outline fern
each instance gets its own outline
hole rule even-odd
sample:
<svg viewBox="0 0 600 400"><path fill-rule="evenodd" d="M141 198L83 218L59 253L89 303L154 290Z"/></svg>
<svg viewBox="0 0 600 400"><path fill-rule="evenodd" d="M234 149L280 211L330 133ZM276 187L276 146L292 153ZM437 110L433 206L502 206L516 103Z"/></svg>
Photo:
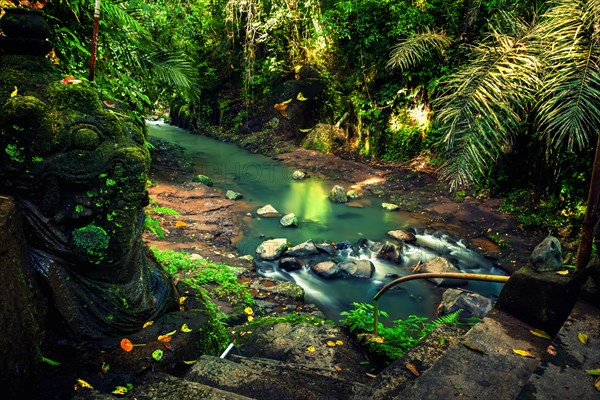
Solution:
<svg viewBox="0 0 600 400"><path fill-rule="evenodd" d="M161 215L167 215L180 216L180 213L177 211L168 207L159 206L155 206L154 208L150 210L150 212Z"/></svg>
<svg viewBox="0 0 600 400"><path fill-rule="evenodd" d="M422 337L424 337L441 325L448 324L460 324L459 317L463 310L459 309L447 315L440 316L434 320L426 324L422 332Z"/></svg>

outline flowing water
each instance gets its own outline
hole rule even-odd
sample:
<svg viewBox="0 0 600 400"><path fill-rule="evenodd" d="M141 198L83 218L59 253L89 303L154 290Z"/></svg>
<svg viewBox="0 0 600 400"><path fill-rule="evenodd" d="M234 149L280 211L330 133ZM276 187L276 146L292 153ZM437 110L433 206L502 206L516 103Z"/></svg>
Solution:
<svg viewBox="0 0 600 400"><path fill-rule="evenodd" d="M417 243L404 245L402 265L381 261L364 251L354 257L371 259L377 270L371 280L349 279L324 280L305 269L287 273L275 267L261 269L262 274L276 279L293 281L305 289L307 302L316 303L329 319L340 320L339 311L352 309L352 302L372 302L372 297L382 285L392 280L388 275L404 276L411 273L410 267L420 261L426 261L442 254L465 272L504 274L478 253L468 249L462 242L437 232L426 232L409 213L384 211L381 207L382 199L367 197L358 200L362 208L331 203L326 196L336 182L312 176L302 182L291 179L294 169L265 156L252 154L232 144L224 143L208 137L193 134L185 130L167 125L150 123L148 127L151 136L183 146L186 156L194 165L195 173L207 175L213 179L217 188L241 192L254 211L267 204L274 206L281 214L295 213L299 220L299 228L282 228L278 218L259 218L254 212L252 218L245 218L244 235L236 244L240 254L254 254L256 248L261 242L270 238L287 238L293 246L310 239L316 242L324 241L337 243L347 241L354 243L360 238L376 241L386 241L386 231L400 229L413 229L417 234ZM404 283L401 289L388 292L380 300L380 307L394 318L405 318L411 314L433 317L442 293L425 279ZM469 282L466 288L493 297L499 293L501 284L482 282Z"/></svg>

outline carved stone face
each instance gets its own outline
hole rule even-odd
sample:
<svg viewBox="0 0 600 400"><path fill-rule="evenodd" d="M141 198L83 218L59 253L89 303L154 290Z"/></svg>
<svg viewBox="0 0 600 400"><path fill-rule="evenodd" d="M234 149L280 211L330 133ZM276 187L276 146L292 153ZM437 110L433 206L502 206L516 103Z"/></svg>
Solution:
<svg viewBox="0 0 600 400"><path fill-rule="evenodd" d="M141 240L144 218L143 208L148 202L146 184L150 158L145 143L144 125L116 111L110 103L102 103L94 89L86 84L65 84L49 62L42 57L4 55L0 61L0 193L14 195L21 208L31 265L39 274L49 291L50 301L62 317L60 329L66 328L77 337L99 338L107 336L116 336L141 329L142 324L176 308L178 295L170 279L161 267L151 258Z"/></svg>
<svg viewBox="0 0 600 400"><path fill-rule="evenodd" d="M92 271L94 266L102 264L105 271L109 272L106 266L123 260L139 237L143 222L143 208L148 202L146 183L150 156L144 144L144 127L103 108L94 91L86 85L67 85L57 80L51 83L44 92L33 95L16 95L7 100L0 113L0 162L5 167L2 176L4 189L22 200L26 212L35 215L29 235L33 240L33 245L44 251L64 258L83 272Z"/></svg>

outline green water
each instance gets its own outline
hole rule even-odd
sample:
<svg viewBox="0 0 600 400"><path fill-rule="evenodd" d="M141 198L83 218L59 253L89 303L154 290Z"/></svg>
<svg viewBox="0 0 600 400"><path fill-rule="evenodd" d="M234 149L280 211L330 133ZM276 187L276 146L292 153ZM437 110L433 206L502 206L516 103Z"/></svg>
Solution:
<svg viewBox="0 0 600 400"><path fill-rule="evenodd" d="M364 253L360 258L370 258L376 266L376 273L371 280L351 279L324 280L305 270L288 273L276 269L266 269L261 272L276 279L292 280L305 288L307 301L319 305L328 318L338 320L340 311L352 308L352 302L371 302L373 296L381 285L390 281L386 274L406 275L412 272L409 267L420 261L426 261L438 255L445 255L466 272L502 273L477 253L469 250L460 242L438 233L425 232L416 220L409 213L384 211L381 207L382 200L377 198L361 198L362 209L329 202L327 196L335 182L316 176L300 181L293 180L291 176L294 170L271 158L250 153L234 145L222 142L167 125L152 125L148 127L151 135L183 147L187 158L193 163L195 172L211 177L218 189L239 191L253 211L251 218L244 218L244 234L237 244L238 251L242 254L254 254L256 248L262 241L272 238L286 238L294 245L308 240L334 242L348 241L354 243L360 238L384 242L388 230L413 228L417 231L418 245L405 245L402 265L384 262ZM380 301L382 309L387 311L395 318L404 318L409 315L433 316L441 295L440 291L425 281L412 281L404 285L402 290L384 295ZM254 211L269 203L282 214L295 213L300 223L299 228L282 228L278 218L259 218ZM467 288L492 296L499 292L500 284L470 282Z"/></svg>

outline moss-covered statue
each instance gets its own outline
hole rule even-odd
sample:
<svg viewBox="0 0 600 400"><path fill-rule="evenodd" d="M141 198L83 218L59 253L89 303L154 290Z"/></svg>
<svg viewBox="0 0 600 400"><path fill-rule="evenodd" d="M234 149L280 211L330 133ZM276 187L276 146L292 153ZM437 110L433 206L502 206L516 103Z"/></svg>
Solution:
<svg viewBox="0 0 600 400"><path fill-rule="evenodd" d="M106 107L87 83L71 84L56 72L50 62L39 56L3 54L0 59L0 193L14 195L23 212L32 265L42 278L53 302L71 332L81 338L96 338L138 331L144 323L178 307L176 291L169 278L151 257L141 240L144 217L143 207L148 203L146 184L149 165L149 154L145 144L145 130L143 125Z"/></svg>

